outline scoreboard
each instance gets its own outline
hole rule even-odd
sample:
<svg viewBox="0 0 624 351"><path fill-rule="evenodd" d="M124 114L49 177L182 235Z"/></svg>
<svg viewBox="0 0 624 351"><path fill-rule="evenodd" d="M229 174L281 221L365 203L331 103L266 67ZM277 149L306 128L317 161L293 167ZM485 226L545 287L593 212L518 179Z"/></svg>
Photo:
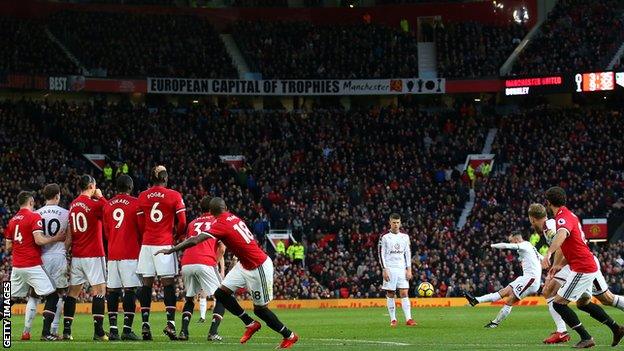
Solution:
<svg viewBox="0 0 624 351"><path fill-rule="evenodd" d="M618 89L624 89L624 72L604 71L606 72L594 72L540 76L527 77L508 79L504 79L504 91L506 96L566 93L583 93L612 91Z"/></svg>

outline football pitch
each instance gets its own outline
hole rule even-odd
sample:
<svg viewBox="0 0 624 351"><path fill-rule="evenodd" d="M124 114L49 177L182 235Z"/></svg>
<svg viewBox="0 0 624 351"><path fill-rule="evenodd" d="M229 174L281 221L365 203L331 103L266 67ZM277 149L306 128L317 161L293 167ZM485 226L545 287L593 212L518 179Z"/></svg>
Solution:
<svg viewBox="0 0 624 351"><path fill-rule="evenodd" d="M397 307L397 315L401 324L396 328L390 328L386 309L382 308L303 310L276 310L277 314L288 326L299 334L300 340L292 349L299 350L486 350L518 349L527 350L539 350L568 349L579 340L575 333L570 343L555 345L542 345L542 339L555 329L546 307L520 307L515 307L508 319L498 329L484 329L484 325L496 316L498 309L493 307L419 308L412 310L414 319L419 323L417 327L408 327L403 324L402 311ZM23 325L23 316L15 315L12 319L13 343L11 348L17 350L61 351L80 350L198 350L272 350L281 342L281 336L265 326L245 345L239 345L238 340L244 331L241 322L227 313L221 325L220 332L225 341L217 344L205 340L210 323L197 324L199 314L195 311L191 325L189 341L170 341L161 333L165 320L165 313L153 314L150 319L154 336L154 342L91 342L93 330L91 316L86 314L76 315L73 328L74 342L45 342L35 341L23 342L19 340ZM610 349L611 333L605 326L600 325L584 313L578 313L581 319L595 339L599 349ZM33 327L32 338L38 340L43 320L38 316ZM624 313L609 307L606 311L619 322L624 322ZM140 316L138 324L135 320L134 330L140 336ZM176 319L178 328L181 313L177 312ZM104 323L108 331L108 321Z"/></svg>

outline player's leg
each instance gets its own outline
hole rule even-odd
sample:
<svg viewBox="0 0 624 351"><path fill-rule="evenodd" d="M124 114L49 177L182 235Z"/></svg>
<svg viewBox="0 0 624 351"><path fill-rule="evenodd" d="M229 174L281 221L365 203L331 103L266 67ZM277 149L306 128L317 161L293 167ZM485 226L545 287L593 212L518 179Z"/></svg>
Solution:
<svg viewBox="0 0 624 351"><path fill-rule="evenodd" d="M411 305L410 300L408 294L408 288L403 288L404 285L400 285L399 288L399 292L401 299L401 306L405 317L406 323L406 325L411 326L413 326L417 324L412 320L411 310Z"/></svg>
<svg viewBox="0 0 624 351"><path fill-rule="evenodd" d="M186 292L185 293L185 303L183 308L181 328L180 334L178 336L178 340L188 340L189 334L188 326L189 326L192 316L194 308L194 297L198 294L198 290L201 289L198 276L197 265L184 265L181 271Z"/></svg>
<svg viewBox="0 0 624 351"><path fill-rule="evenodd" d="M27 283L25 275L22 268L13 268L11 271L10 282L11 280L11 298L24 298L31 293L34 295L34 291L29 292L29 290L32 290ZM31 340L30 330L30 326L26 332L26 328L22 334L22 340ZM36 306L35 304L33 313L36 314ZM13 304L13 301L10 302Z"/></svg>
<svg viewBox="0 0 624 351"><path fill-rule="evenodd" d="M575 330L579 334L581 341L574 347L590 347L596 344L591 336L580 321L577 315L568 305L570 301L579 299L583 293L591 289L591 284L593 280L593 275L591 274L577 273L571 270L570 273L566 278L566 282L558 291L553 302L553 307L559 314L569 327Z"/></svg>
<svg viewBox="0 0 624 351"><path fill-rule="evenodd" d="M51 328L51 333L54 335L58 335L58 331L60 322L60 320L63 310L64 301L67 291L67 287L63 288L57 289L57 294L58 292L59 297L56 308L54 320L53 320Z"/></svg>
<svg viewBox="0 0 624 351"><path fill-rule="evenodd" d="M395 270L388 269L388 281L384 280L382 286L382 290L386 290L386 299L387 307L389 315L391 328L397 326L396 313L396 303L395 299L398 280L398 276Z"/></svg>
<svg viewBox="0 0 624 351"><path fill-rule="evenodd" d="M55 313L59 297L52 282L41 266L37 266L25 269L26 274L26 283L33 288L34 292L39 296L45 296L46 300L43 313L44 319L41 340L44 341L53 341L59 339L55 336L51 335L51 326Z"/></svg>
<svg viewBox="0 0 624 351"><path fill-rule="evenodd" d="M617 308L622 311L624 311L624 296L618 295L613 294L609 289L608 285L601 271L598 271L595 279L593 283L593 288L592 292L593 296L597 298L603 305L608 306L612 306Z"/></svg>
<svg viewBox="0 0 624 351"><path fill-rule="evenodd" d="M37 312L37 306L40 300L39 296L37 296L32 288L30 288L28 294L27 303L26 305L24 326L21 340L30 340L30 335L32 324L36 316Z"/></svg>
<svg viewBox="0 0 624 351"><path fill-rule="evenodd" d="M108 270L107 283L107 288L108 292L106 300L107 300L107 305L109 325L109 340L118 340L120 339L117 322L118 320L118 316L119 300L121 299L122 291L122 284L119 269L119 260L112 260L107 263Z"/></svg>
<svg viewBox="0 0 624 351"><path fill-rule="evenodd" d="M137 267L137 260L130 259L132 260L120 260L118 264L119 272L121 280L121 286L123 289L123 300L122 304L124 312L124 324L121 336L121 340L125 340L134 341L139 340L139 337L133 333L132 328L136 307L135 300L136 302L136 289L142 285L142 283L139 277L136 273Z"/></svg>
<svg viewBox="0 0 624 351"><path fill-rule="evenodd" d="M163 301L165 305L166 313L167 323L163 331L172 341L177 339L175 323L175 317L177 297L175 291L175 277L178 273L178 264L176 255L154 255L155 251L162 249L169 248L172 246L151 246L152 250L152 257L154 264L156 274L160 279L163 290Z"/></svg>
<svg viewBox="0 0 624 351"><path fill-rule="evenodd" d="M154 279L156 273L151 246L147 245L142 245L140 250L136 273L142 277L142 286L139 292L138 296L141 308L142 326L142 336L143 340L152 340L151 331L149 321L152 297L152 290Z"/></svg>
<svg viewBox="0 0 624 351"><path fill-rule="evenodd" d="M561 286L560 280L555 277L546 281L542 289L542 295L546 300L550 314L556 326L556 331L550 334L543 342L547 344L552 344L570 341L570 337L567 332L566 324L565 323L557 311L556 312L553 306L553 302L557 291Z"/></svg>
<svg viewBox="0 0 624 351"><path fill-rule="evenodd" d="M60 320L62 313L65 295L69 284L67 276L68 276L68 265L65 255L59 254L61 255L47 255L42 257L43 267L57 289L57 293L59 294L59 299L57 305L53 322L52 321L51 334L57 335Z"/></svg>
<svg viewBox="0 0 624 351"><path fill-rule="evenodd" d="M512 294L504 297L505 303L493 321L485 325L486 328L496 328L508 317L512 310L514 304L521 300Z"/></svg>
<svg viewBox="0 0 624 351"><path fill-rule="evenodd" d="M283 340L278 348L289 348L298 341L298 336L283 324L279 319L268 307L269 302L273 299L273 265L271 260L268 258L263 264L254 270L245 272L246 282L248 290L252 292L252 298L254 305L254 313L267 324L270 328L283 336Z"/></svg>
<svg viewBox="0 0 624 351"><path fill-rule="evenodd" d="M591 302L591 295L585 293L577 302L577 307L581 310L589 314L594 319L610 328L613 334L612 346L616 346L621 340L624 335L624 326L619 325L606 313L602 307L598 305Z"/></svg>
<svg viewBox="0 0 624 351"><path fill-rule="evenodd" d="M225 310L224 305L215 298L214 300L213 315L210 328L208 338L211 341L221 341L222 337L218 333L218 329L223 317Z"/></svg>
<svg viewBox="0 0 624 351"><path fill-rule="evenodd" d="M82 268L83 263L81 258L72 258L72 261L70 271L70 280L67 295L65 296L63 309L64 313L63 324L63 340L73 340L72 333L72 324L74 319L76 307L76 299L79 295L82 289L84 283L88 281L86 276Z"/></svg>
<svg viewBox="0 0 624 351"><path fill-rule="evenodd" d="M106 303L106 263L104 257L93 257L91 258L85 258L83 266L87 276L88 281L91 287L92 303L92 316L94 323L94 333L93 340L98 341L107 341L108 337L104 330L104 322Z"/></svg>
<svg viewBox="0 0 624 351"><path fill-rule="evenodd" d="M213 297L216 290L221 284L221 277L216 266L208 267L202 281L202 290L200 294L206 296ZM225 311L225 307L215 299L214 301L212 321L207 339L210 341L221 341L224 339L217 332Z"/></svg>
<svg viewBox="0 0 624 351"><path fill-rule="evenodd" d="M207 298L206 294L202 289L198 294L199 308L200 316L199 323L204 323L206 318L207 304Z"/></svg>

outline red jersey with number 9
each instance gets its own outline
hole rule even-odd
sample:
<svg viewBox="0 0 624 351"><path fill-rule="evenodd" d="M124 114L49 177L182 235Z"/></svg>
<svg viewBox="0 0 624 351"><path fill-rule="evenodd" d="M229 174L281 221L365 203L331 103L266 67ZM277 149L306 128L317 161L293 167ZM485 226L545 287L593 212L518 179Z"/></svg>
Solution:
<svg viewBox="0 0 624 351"><path fill-rule="evenodd" d="M105 256L103 244L102 222L103 208L106 202L106 198L93 199L85 195L80 195L70 204L69 213L69 226L71 234L71 242L72 257L101 257Z"/></svg>
<svg viewBox="0 0 624 351"><path fill-rule="evenodd" d="M210 266L216 266L217 262L216 258L217 240L211 237L210 239L203 241L197 245L189 248L184 251L181 261L181 266L192 264L202 264ZM208 214L204 214L189 223L187 230L187 239L195 236L209 229L211 224L214 220L214 216Z"/></svg>
<svg viewBox="0 0 624 351"><path fill-rule="evenodd" d="M12 266L18 268L27 268L42 265L41 254L41 247L35 242L33 233L37 231L43 232L41 216L37 213L25 208L21 208L16 214L8 223L8 225L5 229L5 238L12 241Z"/></svg>
<svg viewBox="0 0 624 351"><path fill-rule="evenodd" d="M108 242L108 260L127 260L138 259L141 242L141 238L137 221L137 198L126 194L118 194L107 202L104 207L103 211L104 233Z"/></svg>
<svg viewBox="0 0 624 351"><path fill-rule="evenodd" d="M224 212L217 217L206 232L223 242L228 249L238 258L242 266L247 270L252 270L262 265L268 257L264 251L259 246L253 234L241 219L234 215L228 212Z"/></svg>
<svg viewBox="0 0 624 351"><path fill-rule="evenodd" d="M149 245L160 246L173 245L174 241L174 223L176 216L178 219L177 236L183 236L186 225L185 206L181 194L174 190L161 186L154 186L142 192L141 192L138 198L138 204L137 215L140 216L139 221L144 220L143 245Z"/></svg>
<svg viewBox="0 0 624 351"><path fill-rule="evenodd" d="M557 230L563 228L567 230L569 235L564 241L561 247L562 252L567 261L570 266L571 270L577 273L595 273L598 269L594 257L586 242L585 236L580 223L578 217L570 211L567 207L563 206L559 210L555 216L556 226Z"/></svg>

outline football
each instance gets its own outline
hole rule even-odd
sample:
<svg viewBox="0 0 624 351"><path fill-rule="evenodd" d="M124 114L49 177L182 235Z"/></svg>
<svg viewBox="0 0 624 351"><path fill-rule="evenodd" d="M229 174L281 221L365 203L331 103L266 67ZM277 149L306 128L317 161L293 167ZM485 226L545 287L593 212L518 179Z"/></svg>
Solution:
<svg viewBox="0 0 624 351"><path fill-rule="evenodd" d="M434 292L434 288L432 284L428 282L422 282L418 287L418 293L420 297L430 297L432 296Z"/></svg>

